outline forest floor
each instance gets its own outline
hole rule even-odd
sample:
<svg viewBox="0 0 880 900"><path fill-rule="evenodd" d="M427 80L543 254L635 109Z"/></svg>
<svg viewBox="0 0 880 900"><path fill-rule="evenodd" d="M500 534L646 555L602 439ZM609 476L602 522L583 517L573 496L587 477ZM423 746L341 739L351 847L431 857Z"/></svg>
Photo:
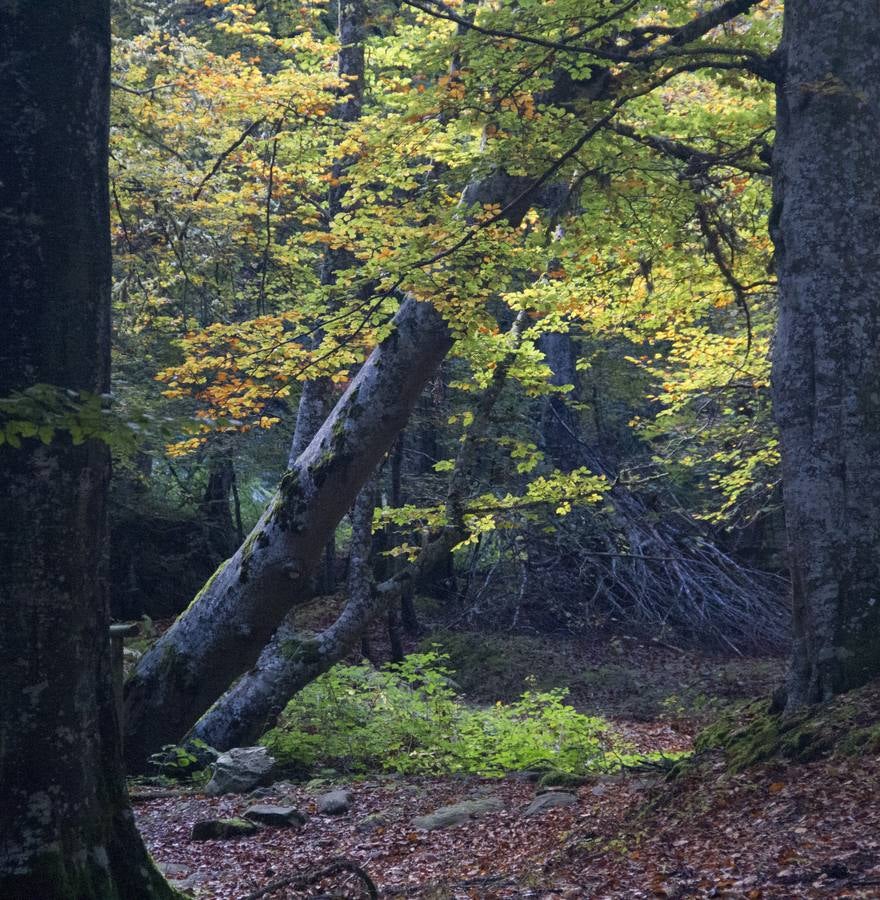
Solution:
<svg viewBox="0 0 880 900"><path fill-rule="evenodd" d="M520 774L500 779L465 777L418 778L386 775L301 783L280 782L253 795L209 797L190 789L159 792L134 788L136 818L151 852L170 877L183 881L200 900L244 898L286 875L302 874L330 859L343 856L365 868L384 897L457 898L665 898L705 897L756 898L880 897L880 757L873 755L832 756L807 763L764 763L733 775L720 752L706 752L692 769L671 782L663 772L636 771L596 776L570 791L578 798L574 804L527 817L522 814L539 789ZM617 732L642 752L672 752L690 748L694 731L734 694L744 697L767 694L766 672L779 666L774 659L720 663L628 641L621 687L661 685L664 693L681 676L671 702L658 703L656 716L632 715L632 698L625 692L577 697L579 706L603 705ZM237 816L255 802L292 804L310 816L302 830L266 827L254 836L222 841L191 841L192 825L202 819ZM461 800L496 799L498 809L454 827L429 831L416 827L412 819ZM317 814L316 797L335 786L353 792L351 811L341 817ZM288 886L270 895L276 897L330 896L329 887L297 891ZM592 668L602 672L611 664L600 658ZM719 699L710 693L720 687L728 692Z"/></svg>

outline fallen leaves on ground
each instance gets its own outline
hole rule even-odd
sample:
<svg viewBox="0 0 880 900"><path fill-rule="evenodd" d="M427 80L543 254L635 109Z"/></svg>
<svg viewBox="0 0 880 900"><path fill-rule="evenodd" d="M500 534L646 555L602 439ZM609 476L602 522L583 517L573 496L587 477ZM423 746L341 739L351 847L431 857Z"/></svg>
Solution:
<svg viewBox="0 0 880 900"><path fill-rule="evenodd" d="M269 796L227 796L214 799L190 792L139 800L134 809L149 848L158 862L175 864L175 877L198 875L197 898L240 898L284 874L300 873L332 857L347 857L366 868L385 897L477 898L748 898L880 898L880 757L829 759L805 765L757 767L739 775L727 775L719 758L671 785L638 773L600 777L577 789L579 804L525 819L520 815L535 793L535 785L522 777L493 780L473 778L377 778L349 783L355 798L350 814L340 817L315 815L315 800L327 786L279 783ZM288 802L311 814L304 830L266 828L254 837L239 840L191 842L191 827L199 818L239 816L251 803ZM503 809L451 829L428 832L413 827L412 818L457 801L490 796L502 801ZM680 749L680 741L655 725L620 723L616 726L643 749ZM365 832L366 820L380 813L385 821ZM304 895L280 891L275 897Z"/></svg>
<svg viewBox="0 0 880 900"><path fill-rule="evenodd" d="M649 808L629 807L618 829L572 836L565 851L544 870L559 880L576 879L585 897L644 898L724 897L763 900L770 898L880 898L880 808L877 804L880 774L877 757L835 759L803 765L757 767L735 776L726 774L721 760L653 793Z"/></svg>

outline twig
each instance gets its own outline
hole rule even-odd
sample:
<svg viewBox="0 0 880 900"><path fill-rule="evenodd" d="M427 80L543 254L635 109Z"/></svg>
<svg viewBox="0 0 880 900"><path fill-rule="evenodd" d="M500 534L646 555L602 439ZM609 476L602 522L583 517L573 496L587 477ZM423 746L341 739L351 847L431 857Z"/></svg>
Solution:
<svg viewBox="0 0 880 900"><path fill-rule="evenodd" d="M243 896L239 900L253 900L271 894L283 887L305 888L327 877L347 871L361 880L370 900L378 900L378 891L375 884L366 871L353 861L345 858L335 858L322 866L314 868L302 874L288 876L276 879L259 890Z"/></svg>

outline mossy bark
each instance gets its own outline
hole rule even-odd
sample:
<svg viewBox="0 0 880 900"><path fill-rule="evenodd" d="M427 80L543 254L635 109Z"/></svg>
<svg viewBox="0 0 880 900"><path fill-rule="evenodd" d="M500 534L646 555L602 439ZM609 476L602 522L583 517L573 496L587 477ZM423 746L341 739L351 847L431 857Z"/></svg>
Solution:
<svg viewBox="0 0 880 900"><path fill-rule="evenodd" d="M0 571L0 898L35 900L153 900L177 896L153 867L135 827L126 795L111 675L108 605L102 577L109 453L98 440L76 445L63 433L44 445L34 439L0 447ZM108 0L47 0L39 3L0 3L0 71L2 174L0 181L0 284L5 330L0 350L0 397L41 383L72 393L104 394L109 388L110 251L107 176L110 41Z"/></svg>
<svg viewBox="0 0 880 900"><path fill-rule="evenodd" d="M774 169L774 211L770 225L776 248L780 289L780 314L773 361L775 413L782 437L784 494L793 588L794 648L786 698L789 711L851 689L880 674L880 252L875 236L880 228L880 156L877 152L874 110L880 102L880 20L871 0L845 0L824 4L795 0L785 4L784 37L781 45Z"/></svg>

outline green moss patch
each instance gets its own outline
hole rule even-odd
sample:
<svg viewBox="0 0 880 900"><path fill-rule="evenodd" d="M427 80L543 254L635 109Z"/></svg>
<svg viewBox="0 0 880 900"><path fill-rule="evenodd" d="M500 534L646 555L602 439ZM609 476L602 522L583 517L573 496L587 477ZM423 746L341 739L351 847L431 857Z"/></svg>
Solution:
<svg viewBox="0 0 880 900"><path fill-rule="evenodd" d="M869 754L880 751L880 682L874 682L866 687L840 696L828 702L788 715L771 710L771 700L762 700L736 707L720 717L698 736L695 745L697 751L722 750L731 771L738 772L757 764L771 761L804 763L827 757Z"/></svg>

